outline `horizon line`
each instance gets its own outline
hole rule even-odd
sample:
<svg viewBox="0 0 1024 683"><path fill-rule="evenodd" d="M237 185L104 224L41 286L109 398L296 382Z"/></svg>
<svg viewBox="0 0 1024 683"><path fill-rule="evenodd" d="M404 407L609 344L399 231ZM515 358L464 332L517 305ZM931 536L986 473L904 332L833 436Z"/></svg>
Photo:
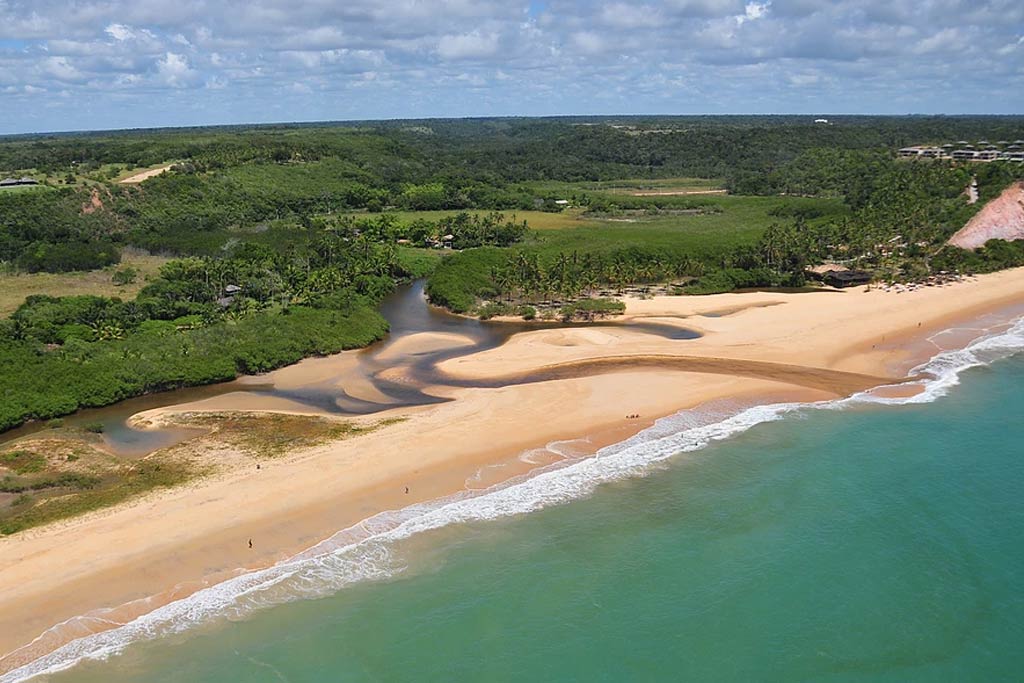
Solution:
<svg viewBox="0 0 1024 683"><path fill-rule="evenodd" d="M643 113L639 114L613 113L608 114L484 115L408 117L390 117L351 119L317 119L267 122L250 122L189 124L145 127L91 128L0 133L0 139L23 137L79 135L108 133L163 132L212 128L272 128L276 127L357 124L373 124L411 122L442 121L519 120L649 118L671 119L748 117L753 118L789 117L880 118L1024 118L1023 113L906 113L902 114L880 113L823 113L704 113L670 114Z"/></svg>

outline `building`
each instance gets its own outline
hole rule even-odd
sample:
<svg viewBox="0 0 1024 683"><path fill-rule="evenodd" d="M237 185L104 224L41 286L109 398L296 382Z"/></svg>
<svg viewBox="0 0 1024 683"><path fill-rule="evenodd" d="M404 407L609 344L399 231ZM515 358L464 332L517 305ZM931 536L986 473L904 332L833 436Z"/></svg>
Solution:
<svg viewBox="0 0 1024 683"><path fill-rule="evenodd" d="M833 287L840 288L863 285L870 283L872 279L872 275L866 271L852 270L833 270L824 274L823 279L825 283Z"/></svg>
<svg viewBox="0 0 1024 683"><path fill-rule="evenodd" d="M842 272L850 270L846 266L834 263L826 263L807 268L805 272L812 279L820 281L824 280L825 276L832 272Z"/></svg>
<svg viewBox="0 0 1024 683"><path fill-rule="evenodd" d="M955 150L951 153L951 157L955 160L976 160L978 152L971 149L958 149L960 150Z"/></svg>
<svg viewBox="0 0 1024 683"><path fill-rule="evenodd" d="M28 177L24 177L20 178L7 178L0 181L0 187L27 186L40 184L36 180Z"/></svg>
<svg viewBox="0 0 1024 683"><path fill-rule="evenodd" d="M947 155L943 148L937 147L928 147L915 146L898 149L898 155L902 158L945 158Z"/></svg>

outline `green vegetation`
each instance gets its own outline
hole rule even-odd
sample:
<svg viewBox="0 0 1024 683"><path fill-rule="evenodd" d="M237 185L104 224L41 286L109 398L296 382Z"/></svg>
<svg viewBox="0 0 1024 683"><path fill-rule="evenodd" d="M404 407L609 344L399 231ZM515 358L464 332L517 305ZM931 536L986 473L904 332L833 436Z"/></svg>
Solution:
<svg viewBox="0 0 1024 683"><path fill-rule="evenodd" d="M504 303L510 313L522 304L537 306L567 299L588 298L603 290L621 292L627 286L672 282L687 284L700 277L703 284L690 290L693 294L747 287L803 284L803 263L778 264L776 269L761 268L756 256L760 241L772 225L799 215L808 225L818 225L849 213L840 200L793 197L628 197L587 194L588 209L575 228L540 232L513 250L475 249L450 256L434 271L428 282L428 294L433 302L460 313L497 314L489 303Z"/></svg>
<svg viewBox="0 0 1024 683"><path fill-rule="evenodd" d="M178 485L201 474L198 469L165 454L133 462L123 462L80 439L48 438L20 441L15 449L0 452L0 534L7 535L32 527L109 506L154 489Z"/></svg>
<svg viewBox="0 0 1024 683"><path fill-rule="evenodd" d="M896 162L893 149L934 139L1024 138L1024 117L838 117L825 127L798 117L630 117L399 122L164 130L0 139L0 175L29 175L45 183L34 192L0 192L0 303L12 316L0 321L0 430L151 391L214 382L369 343L387 331L374 306L401 279L427 276L430 299L459 313L584 317L615 312L608 295L630 288L671 285L671 291L702 293L753 287L802 285L805 265L825 260L840 261L887 279L920 277L937 269L985 271L1022 263L1021 247L999 243L969 254L942 245L977 209L960 196L973 174L985 200L1021 174L1021 167L998 163L965 166L946 162ZM167 165L173 168L138 185L115 182L137 170ZM726 187L731 194L678 194Z"/></svg>
<svg viewBox="0 0 1024 683"><path fill-rule="evenodd" d="M42 471L46 464L46 458L39 454L28 451L20 450L6 452L0 455L0 466L13 470L18 475Z"/></svg>
<svg viewBox="0 0 1024 683"><path fill-rule="evenodd" d="M401 422L402 418L385 420L367 424L360 424L321 417L283 414L226 413L197 413L174 418L179 424L209 428L217 440L240 448L254 457L261 458L277 457L293 451L372 432L382 427Z"/></svg>
<svg viewBox="0 0 1024 683"><path fill-rule="evenodd" d="M625 304L617 299L590 298L564 305L561 309L561 314L564 321L578 320L591 320L605 317L611 315L617 315L623 313L625 309Z"/></svg>

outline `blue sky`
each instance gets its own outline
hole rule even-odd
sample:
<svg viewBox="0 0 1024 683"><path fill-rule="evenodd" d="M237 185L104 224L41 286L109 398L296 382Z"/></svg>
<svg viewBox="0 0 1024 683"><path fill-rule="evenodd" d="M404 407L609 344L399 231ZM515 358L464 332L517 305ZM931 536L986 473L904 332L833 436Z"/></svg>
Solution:
<svg viewBox="0 0 1024 683"><path fill-rule="evenodd" d="M147 0L0 0L0 133L253 122L459 116L658 113L1024 113L1024 0L928 0L668 0L645 2L574 0Z"/></svg>

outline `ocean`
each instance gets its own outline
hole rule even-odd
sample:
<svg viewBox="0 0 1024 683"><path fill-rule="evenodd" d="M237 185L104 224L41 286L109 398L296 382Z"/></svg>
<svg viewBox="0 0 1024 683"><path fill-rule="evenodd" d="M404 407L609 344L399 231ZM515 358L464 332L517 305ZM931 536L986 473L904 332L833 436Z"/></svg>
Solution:
<svg viewBox="0 0 1024 683"><path fill-rule="evenodd" d="M577 681L998 681L1024 678L1024 354L1023 321L957 351L943 353L925 367L936 376L917 397L884 399L867 396L805 407L784 405L743 408L723 402L669 418L632 440L483 495L437 502L373 519L286 563L209 589L118 629L72 643L27 668L0 677L2 683L44 672L59 683L282 681L538 680Z"/></svg>

